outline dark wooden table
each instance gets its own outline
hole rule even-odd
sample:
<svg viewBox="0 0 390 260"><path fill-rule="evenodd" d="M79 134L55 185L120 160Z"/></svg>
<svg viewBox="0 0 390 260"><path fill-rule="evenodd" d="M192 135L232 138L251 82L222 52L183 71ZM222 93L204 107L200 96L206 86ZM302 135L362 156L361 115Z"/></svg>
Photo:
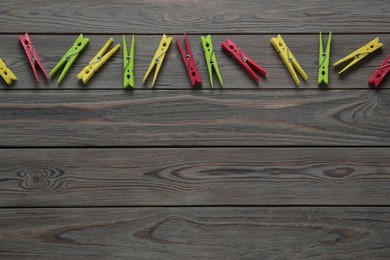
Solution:
<svg viewBox="0 0 390 260"><path fill-rule="evenodd" d="M385 80L381 89L373 90L367 86L367 80L390 52L390 1L367 1L254 1L250 0L192 1L47 1L2 0L0 6L0 56L19 78L10 89L1 80L0 105L0 259L9 259L319 259L373 259L390 257L390 80ZM122 86L123 67L121 50L84 87L75 77L111 36L115 43L121 42L122 34L136 34L136 90L126 92ZM58 75L49 83L37 86L17 36L28 31L45 67L50 71L72 44L80 32L92 41L69 72L61 87L56 82ZM318 49L318 32L334 33L331 55L331 64L378 36L384 45L382 50L370 56L341 78L331 67L330 84L326 90L317 87ZM144 87L142 79L163 33L181 39L184 32L188 33L204 84L201 90L192 89L176 45L172 43L154 90L149 80ZM228 36L268 71L268 76L257 85L219 46ZM280 32L309 77L298 89L269 40ZM211 89L199 37L209 33L213 35L215 50L225 84L224 88Z"/></svg>

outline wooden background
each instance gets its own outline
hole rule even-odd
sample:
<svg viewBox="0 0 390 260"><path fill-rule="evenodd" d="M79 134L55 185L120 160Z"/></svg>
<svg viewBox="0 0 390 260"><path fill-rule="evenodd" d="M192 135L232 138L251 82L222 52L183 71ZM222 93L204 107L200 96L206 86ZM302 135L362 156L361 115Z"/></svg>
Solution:
<svg viewBox="0 0 390 260"><path fill-rule="evenodd" d="M304 259L373 259L390 257L390 86L388 78L379 90L369 88L366 81L389 54L390 38L390 2L386 0L329 2L324 0L296 1L209 0L187 1L172 0L104 1L36 1L2 0L0 6L0 56L19 78L11 88L1 81L0 100L0 259ZM84 87L75 77L111 36L117 44L123 35L136 34L136 90L124 91L122 85L122 53L118 51ZM318 32L334 32L331 54L331 64L378 36L384 47L340 78L331 67L330 84L326 90L317 88ZM46 69L50 71L81 32L92 41L79 57L61 86L56 83L59 73L51 81L37 86L17 36L28 31ZM144 87L142 79L163 33L181 39L184 32L188 33L192 47L204 84L201 90L192 90L177 47L173 43L166 57L155 88L151 89L151 79ZM268 71L258 86L236 63L220 50L219 46L228 36ZM269 41L280 32L309 77L298 89ZM199 37L209 33L213 35L215 50L225 84L224 88L211 89Z"/></svg>

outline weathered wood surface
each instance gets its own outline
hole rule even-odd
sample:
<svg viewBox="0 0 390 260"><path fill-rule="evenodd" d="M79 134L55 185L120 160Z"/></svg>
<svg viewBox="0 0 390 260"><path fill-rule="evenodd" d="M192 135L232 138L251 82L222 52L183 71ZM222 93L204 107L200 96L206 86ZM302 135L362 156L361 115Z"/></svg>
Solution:
<svg viewBox="0 0 390 260"><path fill-rule="evenodd" d="M7 91L0 92L1 99L0 108L0 147L44 147L137 146L288 146L293 145L322 146L390 146L390 93L386 90L381 91L365 90L304 91L286 90L261 91L257 90L212 92L198 90L190 91L138 91L126 93L122 91L59 91L50 90L46 91L25 91L21 92Z"/></svg>
<svg viewBox="0 0 390 260"><path fill-rule="evenodd" d="M174 149L161 148L157 149L0 149L0 207L126 206L221 205L390 205L390 150L379 148L354 149L340 148L316 148L312 149L280 148L197 148Z"/></svg>
<svg viewBox="0 0 390 260"><path fill-rule="evenodd" d="M225 84L223 89L296 89L295 83L270 42L271 37L275 37L277 33L264 35L213 35L214 48ZM120 50L95 74L86 87L75 77L101 48L109 38L113 37L115 43L122 43L122 35L84 35L91 40L86 49L81 53L62 84L58 85L57 80L62 70L57 73L47 85L42 77L41 84L37 86L31 69L16 35L0 35L0 43L1 57L19 78L10 89L16 90L27 89L92 89L123 89L123 65L122 50ZM309 77L307 82L302 81L300 88L307 88L318 89L317 81L318 71L318 34L310 35L283 35L284 39ZM337 70L330 68L330 80L329 89L365 89L369 88L367 81L388 55L388 51L379 51L366 57L363 61L345 73L343 77L337 76ZM157 81L156 89L192 89L186 70L176 44L172 43L164 62ZM35 47L48 73L52 69L72 45L78 35L30 35ZM145 85L141 82L160 41L162 35L136 35L135 75L136 81L136 89L151 89L151 81L152 75ZM243 69L220 48L220 43L224 41L229 37L267 71L267 78L261 78L260 84L255 83ZM377 34L356 35L352 34L333 35L333 43L331 53L331 64L359 48L378 36ZM210 89L209 77L202 47L200 41L200 35L190 35L189 37L197 65L203 81L203 89ZM380 35L380 41L386 46L390 45L390 34ZM389 88L388 80L384 80L381 88ZM171 35L175 38L179 38L183 42L183 35ZM1 81L0 88L7 88L6 84ZM219 83L215 77L215 87L220 88Z"/></svg>
<svg viewBox="0 0 390 260"><path fill-rule="evenodd" d="M63 1L37 0L33 1L9 0L2 0L0 11L3 32L22 32L27 31L37 33L77 33L81 32L98 33L159 33L163 32L172 33L267 33L271 32L308 33L331 30L337 32L359 33L376 31L377 32L390 33L390 23L388 17L390 10L390 2L386 0L358 1L341 0L332 2L321 0L306 1L302 0L290 1L277 0L271 1L262 1L242 0L238 2L233 0L215 1L202 0L192 1L169 0L169 1L144 0L112 1L99 0L89 1Z"/></svg>
<svg viewBox="0 0 390 260"><path fill-rule="evenodd" d="M257 208L231 208L227 207L211 208L99 208L77 209L0 209L0 258L5 259L67 259L71 258L84 259L248 259L317 259L321 258L332 259L386 259L390 253L390 213L389 208L360 208L318 208L314 207L302 208L271 208L267 207Z"/></svg>

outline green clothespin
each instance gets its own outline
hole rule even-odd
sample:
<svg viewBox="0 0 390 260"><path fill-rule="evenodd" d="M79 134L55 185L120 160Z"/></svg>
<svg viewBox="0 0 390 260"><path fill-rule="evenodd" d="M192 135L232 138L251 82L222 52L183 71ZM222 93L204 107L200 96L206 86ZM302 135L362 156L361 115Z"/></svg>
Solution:
<svg viewBox="0 0 390 260"><path fill-rule="evenodd" d="M134 67L135 47L135 37L136 36L132 35L132 41L130 51L130 56L128 52L126 38L124 34L123 36L123 48L124 68L124 88L128 88L130 85L133 89L135 84L134 73Z"/></svg>
<svg viewBox="0 0 390 260"><path fill-rule="evenodd" d="M222 87L223 87L223 82L221 74L220 74L216 57L213 46L211 35L209 35L206 37L201 36L201 40L203 48L208 69L208 71L212 88L214 87L213 80L213 70L214 70L217 76Z"/></svg>
<svg viewBox="0 0 390 260"><path fill-rule="evenodd" d="M88 38L84 38L82 34L80 34L80 35L76 40L73 45L62 58L58 63L52 70L49 75L51 78L66 62L66 64L58 80L58 83L61 83L64 78L72 65L77 58L80 52L85 48L89 41L89 39Z"/></svg>
<svg viewBox="0 0 390 260"><path fill-rule="evenodd" d="M319 42L320 42L319 49L319 62L318 81L318 85L328 85L329 77L329 69L330 55L331 37L332 33L330 31L329 35L326 50L324 53L323 46L322 38L322 34L320 31Z"/></svg>

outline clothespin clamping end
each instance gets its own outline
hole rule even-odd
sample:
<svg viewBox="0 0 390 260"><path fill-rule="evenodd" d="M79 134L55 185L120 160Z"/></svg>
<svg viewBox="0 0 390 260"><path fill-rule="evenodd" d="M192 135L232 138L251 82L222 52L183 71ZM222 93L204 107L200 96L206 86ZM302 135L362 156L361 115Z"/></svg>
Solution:
<svg viewBox="0 0 390 260"><path fill-rule="evenodd" d="M113 38L110 38L105 44L102 48L97 54L89 63L77 76L78 79L82 80L85 85L90 79L91 79L95 72L97 72L104 63L107 62L110 57L120 48L120 44L118 44L112 49L106 53L107 50L113 41Z"/></svg>
<svg viewBox="0 0 390 260"><path fill-rule="evenodd" d="M326 49L325 52L323 48L322 34L320 31L319 48L319 60L318 81L318 85L326 85L327 87L329 80L329 68L330 56L331 38L332 34L330 31L328 38Z"/></svg>
<svg viewBox="0 0 390 260"><path fill-rule="evenodd" d="M226 41L221 43L221 48L224 50L234 58L249 74L257 83L260 80L254 70L258 71L258 72L264 76L266 76L266 71L259 65L253 60L243 51L235 44L234 44L228 37Z"/></svg>
<svg viewBox="0 0 390 260"><path fill-rule="evenodd" d="M378 37L373 40L367 44L360 48L333 64L334 67L344 63L350 60L352 60L349 64L345 66L342 70L338 72L339 75L358 62L371 53L380 48L384 45L383 44L379 42L379 37Z"/></svg>
<svg viewBox="0 0 390 260"><path fill-rule="evenodd" d="M219 80L221 86L223 87L223 82L222 77L220 73L216 57L213 46L211 35L206 36L208 37L201 36L201 41L204 52L210 80L211 85L212 89L214 87L213 80L213 72L214 70Z"/></svg>
<svg viewBox="0 0 390 260"><path fill-rule="evenodd" d="M79 35L79 36L73 44L72 46L66 53L52 70L49 75L51 78L62 66L66 65L65 66L58 80L58 84L59 82L60 84L65 77L70 68L77 58L80 53L87 45L89 41L89 39L88 38L84 38L82 34Z"/></svg>
<svg viewBox="0 0 390 260"><path fill-rule="evenodd" d="M198 70L196 66L196 63L191 50L188 38L186 34L184 34L185 44L186 48L186 52L183 48L178 39L176 39L176 43L178 47L186 67L191 83L192 87L199 87L202 85L202 81Z"/></svg>
<svg viewBox="0 0 390 260"><path fill-rule="evenodd" d="M382 64L371 77L368 82L368 84L372 85L376 88L378 87L381 82L390 71L390 54L384 61Z"/></svg>
<svg viewBox="0 0 390 260"><path fill-rule="evenodd" d="M28 34L28 33L23 34L25 35L19 35L18 37L24 49L34 74L37 83L39 83L39 78L38 78L36 66L38 66L41 70L46 80L49 80L49 77L44 68L36 51Z"/></svg>
<svg viewBox="0 0 390 260"><path fill-rule="evenodd" d="M156 67L152 85L154 87L157 77L167 52L172 41L172 37L168 37L164 34L157 49L148 69L143 79L144 84L146 80L153 69L155 67Z"/></svg>
<svg viewBox="0 0 390 260"><path fill-rule="evenodd" d="M124 88L128 88L129 86L133 89L135 85L134 70L135 49L135 37L136 36L132 35L132 41L130 49L130 52L128 49L125 35L123 35L123 54L124 74Z"/></svg>
<svg viewBox="0 0 390 260"><path fill-rule="evenodd" d="M294 56L284 41L280 34L275 38L271 38L271 42L277 52L281 58L288 70L292 76L297 86L299 86L300 82L300 81L295 70L295 68L300 75L301 75L304 80L308 80L308 77L302 68L299 64Z"/></svg>
<svg viewBox="0 0 390 260"><path fill-rule="evenodd" d="M6 65L2 59L0 57L0 73L3 78L8 85L11 85L14 80L17 80L17 78L14 74Z"/></svg>

